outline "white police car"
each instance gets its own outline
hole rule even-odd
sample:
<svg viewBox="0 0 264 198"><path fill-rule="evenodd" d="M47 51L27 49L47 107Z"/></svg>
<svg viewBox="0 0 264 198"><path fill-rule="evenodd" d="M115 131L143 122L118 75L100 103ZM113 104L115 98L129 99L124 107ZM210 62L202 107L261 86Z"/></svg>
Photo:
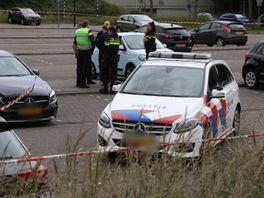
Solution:
<svg viewBox="0 0 264 198"><path fill-rule="evenodd" d="M240 125L240 115L241 107L239 95L239 88L226 62L219 60L211 59L210 54L176 53L152 53L150 59L137 68L125 82L123 85L117 85L112 88L118 92L111 103L105 108L99 120L98 127L98 149L103 152L115 152L126 146L132 146L137 149L143 151L151 145L152 151L157 152L168 152L171 156L190 157L198 157L204 151L203 142L198 140L214 137L224 137L238 133ZM186 143L171 145L178 141ZM170 146L165 149L163 144Z"/></svg>

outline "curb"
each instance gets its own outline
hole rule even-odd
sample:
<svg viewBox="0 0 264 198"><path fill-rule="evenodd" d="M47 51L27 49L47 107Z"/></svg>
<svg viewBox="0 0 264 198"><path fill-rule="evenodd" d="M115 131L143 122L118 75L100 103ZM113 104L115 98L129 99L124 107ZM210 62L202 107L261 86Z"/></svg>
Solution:
<svg viewBox="0 0 264 198"><path fill-rule="evenodd" d="M224 51L239 50L248 50L251 48L249 47L233 47L227 48L223 47L221 48L200 48L202 49L197 48L193 48L193 51Z"/></svg>
<svg viewBox="0 0 264 198"><path fill-rule="evenodd" d="M55 88L56 95L59 96L64 96L79 95L88 95L95 94L99 94L99 88L98 91L93 90L91 91L86 90L88 91L64 91L56 90Z"/></svg>

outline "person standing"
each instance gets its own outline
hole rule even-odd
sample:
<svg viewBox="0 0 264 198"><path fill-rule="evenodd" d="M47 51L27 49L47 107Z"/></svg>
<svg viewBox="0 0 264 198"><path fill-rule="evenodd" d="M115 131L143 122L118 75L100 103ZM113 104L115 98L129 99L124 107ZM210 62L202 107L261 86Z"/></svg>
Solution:
<svg viewBox="0 0 264 198"><path fill-rule="evenodd" d="M82 27L76 30L74 42L77 48L77 61L79 65L79 69L77 77L77 87L82 88L89 88L89 87L86 83L86 81L87 77L89 81L92 81L91 70L91 56L92 56L95 45L93 33L89 30L88 25L88 21L84 20L82 23Z"/></svg>
<svg viewBox="0 0 264 198"><path fill-rule="evenodd" d="M101 31L98 32L96 39L96 45L99 51L98 61L99 65L100 75L99 77L102 82L102 74L103 58L103 50L104 42L108 33L110 27L110 23L109 21L105 21Z"/></svg>
<svg viewBox="0 0 264 198"><path fill-rule="evenodd" d="M149 24L148 22L146 33L145 31L144 39L144 43L146 54L146 61L149 57L149 53L155 51L156 51L156 27L154 22L150 22Z"/></svg>
<svg viewBox="0 0 264 198"><path fill-rule="evenodd" d="M100 93L104 94L108 94L108 93L112 94L112 86L113 86L117 76L117 67L119 60L119 56L118 51L119 53L119 47L121 43L120 39L115 28L111 26L109 29L109 32L104 42L103 49L103 60L102 75L103 87L104 88L100 89Z"/></svg>

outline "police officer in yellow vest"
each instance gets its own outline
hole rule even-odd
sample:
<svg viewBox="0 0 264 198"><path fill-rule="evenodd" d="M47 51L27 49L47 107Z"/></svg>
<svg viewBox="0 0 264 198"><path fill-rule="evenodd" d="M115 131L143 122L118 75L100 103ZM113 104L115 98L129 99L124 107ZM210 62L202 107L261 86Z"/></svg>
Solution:
<svg viewBox="0 0 264 198"><path fill-rule="evenodd" d="M78 61L77 72L77 81L76 86L80 88L89 88L88 84L86 83L93 84L91 71L92 67L91 61L91 57L93 53L95 46L94 37L92 33L88 28L88 20L87 22L86 20L81 23L82 27L76 30L75 35L74 43L75 43L77 50L77 57Z"/></svg>
<svg viewBox="0 0 264 198"><path fill-rule="evenodd" d="M150 22L149 24L148 22L146 33L145 31L144 40L144 44L146 52L146 59L150 58L149 57L149 53L155 51L156 51L156 27L154 22Z"/></svg>

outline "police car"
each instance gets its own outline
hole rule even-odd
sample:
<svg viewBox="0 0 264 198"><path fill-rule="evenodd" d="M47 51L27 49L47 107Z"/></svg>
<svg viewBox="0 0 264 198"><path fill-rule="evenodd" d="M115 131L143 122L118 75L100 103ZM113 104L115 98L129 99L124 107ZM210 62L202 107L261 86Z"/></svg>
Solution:
<svg viewBox="0 0 264 198"><path fill-rule="evenodd" d="M186 158L194 157L198 157L203 153L205 148L207 148L201 140L209 138L223 137L238 134L240 126L240 119L241 105L239 95L239 88L226 62L212 59L210 54L178 53L151 53L151 58L139 66L122 85L113 86L113 90L118 91L112 102L106 107L102 113L98 123L98 149L102 152L116 152L124 147L131 146L137 150L143 151L150 148L152 152L162 153L165 152L172 156L178 156ZM176 144L176 142L184 142L184 144Z"/></svg>

